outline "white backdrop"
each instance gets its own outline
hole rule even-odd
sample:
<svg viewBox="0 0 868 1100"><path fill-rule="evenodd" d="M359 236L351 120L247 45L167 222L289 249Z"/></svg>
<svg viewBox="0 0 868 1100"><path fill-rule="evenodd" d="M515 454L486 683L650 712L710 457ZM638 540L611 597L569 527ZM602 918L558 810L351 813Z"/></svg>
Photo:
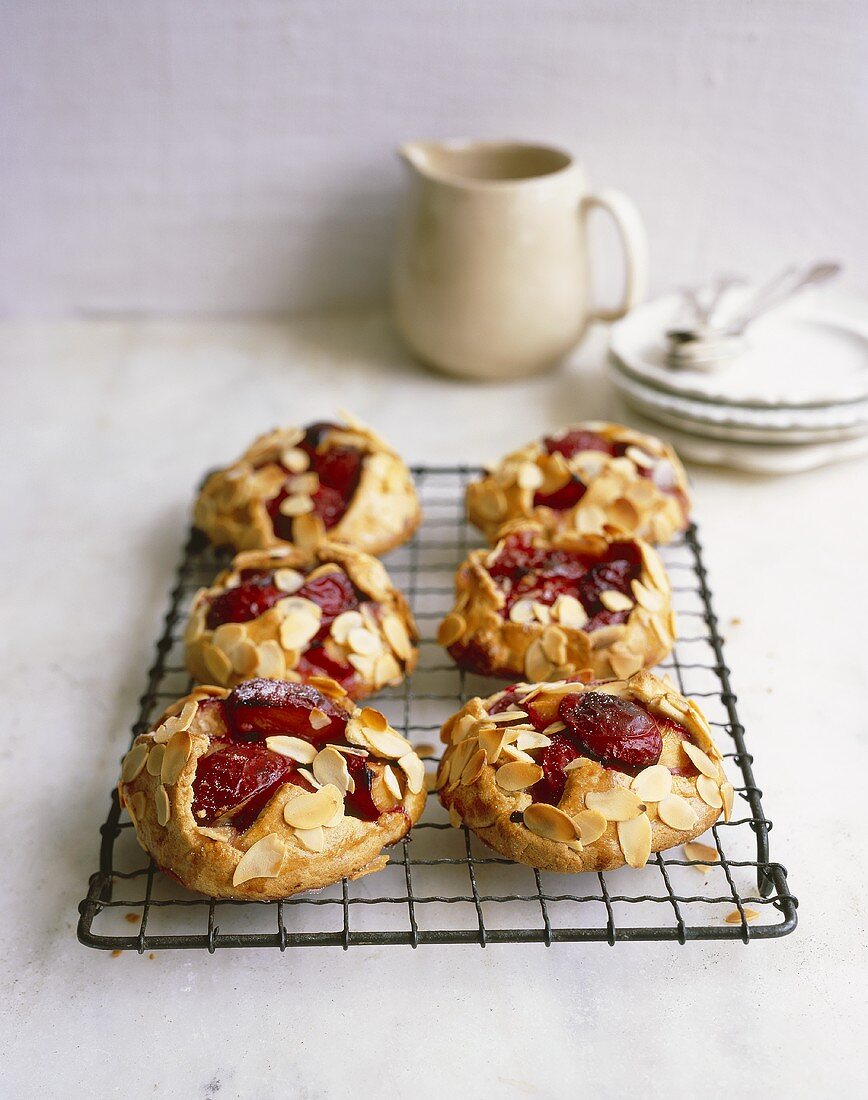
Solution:
<svg viewBox="0 0 868 1100"><path fill-rule="evenodd" d="M260 313L378 301L385 295L389 238L402 172L391 151L403 138L440 136L507 136L555 140L581 153L596 183L623 187L640 203L650 229L654 290L724 269L761 275L789 258L835 257L848 263L848 287L866 292L868 157L868 25L862 0L595 0L583 3L567 0L243 0L3 0L0 43L1 219L0 230L0 312L8 314Z"/></svg>

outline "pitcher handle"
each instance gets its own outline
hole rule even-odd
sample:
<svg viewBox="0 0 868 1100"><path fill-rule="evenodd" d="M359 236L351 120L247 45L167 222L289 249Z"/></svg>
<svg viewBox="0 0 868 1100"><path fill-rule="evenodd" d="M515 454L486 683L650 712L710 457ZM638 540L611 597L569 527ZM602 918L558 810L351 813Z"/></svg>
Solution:
<svg viewBox="0 0 868 1100"><path fill-rule="evenodd" d="M625 287L620 305L612 309L591 309L589 316L590 321L612 322L621 318L645 297L648 281L648 247L647 236L641 216L633 201L621 192L613 189L606 189L584 196L580 205L580 216L586 219L591 210L599 208L607 212L614 222L624 251L625 267Z"/></svg>

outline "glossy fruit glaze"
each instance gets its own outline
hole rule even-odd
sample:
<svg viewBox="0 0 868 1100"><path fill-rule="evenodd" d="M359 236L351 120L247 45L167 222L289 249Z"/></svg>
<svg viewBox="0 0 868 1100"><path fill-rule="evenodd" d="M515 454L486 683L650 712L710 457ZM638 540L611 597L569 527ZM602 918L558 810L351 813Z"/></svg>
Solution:
<svg viewBox="0 0 868 1100"><path fill-rule="evenodd" d="M363 453L356 448L344 446L325 447L326 437L331 430L340 430L340 426L329 422L318 422L308 426L298 448L306 453L310 460L309 470L318 475L319 487L312 495L313 513L321 518L326 529L331 529L342 519L357 489L361 475ZM278 508L289 493L285 488L266 504L276 537L293 542L293 518L282 514Z"/></svg>
<svg viewBox="0 0 868 1100"><path fill-rule="evenodd" d="M217 750L199 759L193 786L193 814L198 824L233 824L240 832L249 828L281 785L290 782L309 791L314 788L299 772L297 763L268 749L264 742L267 737L279 734L295 736L316 746L326 744L347 745L344 735L349 712L311 685L253 678L238 686L225 700L209 699L199 703L212 711L212 726L222 726L221 733L211 733ZM364 757L347 754L348 768L355 781L356 792L347 794L345 801L346 812L363 820L375 820L380 816L371 796L373 774ZM330 719L322 728L314 729L310 723L310 714L316 708Z"/></svg>
<svg viewBox="0 0 868 1100"><path fill-rule="evenodd" d="M627 619L629 611L612 612L603 606L599 596L605 591L614 591L631 596L631 582L641 576L641 555L633 542L614 542L598 557L555 549L534 547L532 533L520 531L507 536L502 549L487 569L507 600L501 613L506 617L518 599L530 599L550 607L560 595L571 595L578 599L589 618L583 629L590 632L603 626L621 623Z"/></svg>
<svg viewBox="0 0 868 1100"><path fill-rule="evenodd" d="M544 775L530 791L534 801L557 804L563 795L567 777L564 769L573 760L582 757L597 761L605 767L633 775L659 761L663 746L663 734L691 740L685 728L668 719L653 716L640 704L598 691L566 694L539 694L527 703L519 701L518 689L511 688L489 709L492 714L514 709L524 710L534 728L542 732L555 722L563 722L566 728L550 736L551 745L531 752ZM672 769L674 774L695 774L695 769L688 766L682 769Z"/></svg>

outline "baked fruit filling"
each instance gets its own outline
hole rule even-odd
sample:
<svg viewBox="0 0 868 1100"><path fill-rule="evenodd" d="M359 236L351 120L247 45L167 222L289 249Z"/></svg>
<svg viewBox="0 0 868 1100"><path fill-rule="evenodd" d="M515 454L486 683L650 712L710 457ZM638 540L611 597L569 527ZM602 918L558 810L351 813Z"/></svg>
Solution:
<svg viewBox="0 0 868 1100"><path fill-rule="evenodd" d="M549 609L558 603L560 621L590 633L602 627L626 622L634 603L630 584L641 577L642 563L639 549L634 542L612 542L600 557L558 549L533 547L533 533L521 531L507 536L496 555L487 561L488 572L506 599L500 614L516 622L533 622L539 618L539 605Z"/></svg>
<svg viewBox="0 0 868 1100"><path fill-rule="evenodd" d="M193 815L199 825L231 825L241 833L251 826L279 788L288 782L312 793L316 788L314 777L305 765L313 764L318 753L328 745L342 756L351 780L344 798L346 813L365 821L376 821L382 813L400 810L399 800L381 781L382 764L372 762L367 751L348 742L345 736L350 714L314 685L253 678L236 687L225 700L209 700L206 705L215 711L211 725L212 751L198 760L193 787Z"/></svg>
<svg viewBox="0 0 868 1100"><path fill-rule="evenodd" d="M678 740L692 740L684 727L668 718L651 715L642 704L598 691L565 694L540 693L523 702L518 689L511 688L488 710L492 715L513 712L521 725L528 721L536 733L526 738L519 737L517 744L542 771L542 777L529 789L533 801L557 805L563 796L569 770L574 761L593 760L605 767L634 776L645 769L661 762L674 774L694 777L699 772L690 764L685 764L671 751L666 754L672 761L663 760L665 733Z"/></svg>
<svg viewBox="0 0 868 1100"><path fill-rule="evenodd" d="M339 425L328 422L317 422L306 427L302 440L281 455L279 464L287 471L287 481L278 494L266 503L276 537L293 542L293 519L301 514L313 513L321 519L327 531L332 528L344 517L360 481L364 453L357 448L329 441L329 433L342 431Z"/></svg>

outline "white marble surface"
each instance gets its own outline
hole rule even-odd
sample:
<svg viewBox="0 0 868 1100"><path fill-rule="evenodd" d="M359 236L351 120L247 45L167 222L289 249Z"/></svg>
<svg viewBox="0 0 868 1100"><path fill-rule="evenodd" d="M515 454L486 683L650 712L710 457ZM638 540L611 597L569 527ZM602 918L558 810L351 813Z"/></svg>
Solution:
<svg viewBox="0 0 868 1100"><path fill-rule="evenodd" d="M487 388L453 383L408 365L380 314L349 314L280 325L71 323L0 327L5 593L2 807L6 885L0 897L5 1096L229 1097L522 1097L739 1095L764 1097L851 1094L864 1084L859 1064L866 1020L864 794L866 767L865 589L867 464L865 460L780 480L694 468L698 512L737 691L773 829L773 855L786 864L802 904L798 932L785 940L754 943L530 946L275 951L110 956L83 948L75 941L76 906L97 860L97 834L157 633L193 486L205 466L233 457L254 433L275 423L328 415L341 403L374 423L413 461L480 460L569 418L606 414L615 402L600 374L600 334L567 369L527 383Z"/></svg>

